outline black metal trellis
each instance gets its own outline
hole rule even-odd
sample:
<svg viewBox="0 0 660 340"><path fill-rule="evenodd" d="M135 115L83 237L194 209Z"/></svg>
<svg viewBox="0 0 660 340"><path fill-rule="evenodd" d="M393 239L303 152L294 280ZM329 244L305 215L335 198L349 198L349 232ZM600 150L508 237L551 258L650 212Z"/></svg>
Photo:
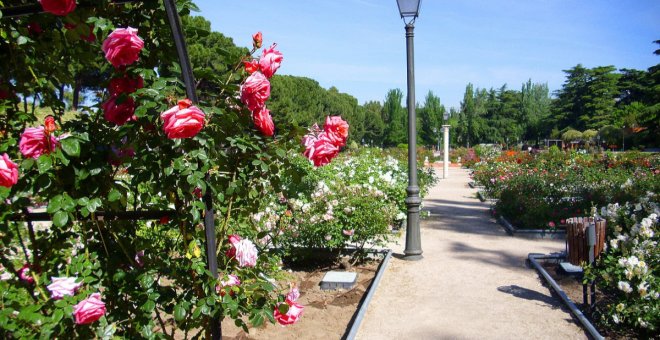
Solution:
<svg viewBox="0 0 660 340"><path fill-rule="evenodd" d="M175 0L163 0L169 25L172 32L186 90L186 96L195 104L199 104L192 69L184 35L182 30L180 17L176 8ZM217 277L218 270L214 212L211 191L208 187L203 199L205 206L204 212L205 242L208 268L213 277ZM101 211L95 212L94 217L98 219L111 220L148 220L157 219L167 216L171 217L176 215L176 211L168 210L164 211ZM3 18L10 18L42 13L43 9L39 3L31 4L0 9ZM26 221L30 223L34 221L51 221L51 216L46 213L25 213L21 214L14 214L10 219L15 220ZM222 339L221 318L216 314L210 320L210 330L212 339L218 340ZM113 0L113 4L121 4L137 2L143 2L147 0ZM207 183L209 179L208 173L206 179Z"/></svg>

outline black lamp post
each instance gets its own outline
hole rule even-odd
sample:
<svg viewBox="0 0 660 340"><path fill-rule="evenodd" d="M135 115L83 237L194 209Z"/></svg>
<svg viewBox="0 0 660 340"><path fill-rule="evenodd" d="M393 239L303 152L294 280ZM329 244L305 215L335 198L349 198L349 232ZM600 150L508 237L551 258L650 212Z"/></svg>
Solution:
<svg viewBox="0 0 660 340"><path fill-rule="evenodd" d="M414 77L414 47L413 43L414 31L414 22L418 15L421 0L397 0L397 2L400 14L405 24L407 56L407 98L408 120L408 147L409 185L406 190L407 194L406 203L408 211L407 218L406 241L404 253L404 259L409 260L420 260L422 256L419 216L421 201L419 194L417 175L416 138L415 90Z"/></svg>

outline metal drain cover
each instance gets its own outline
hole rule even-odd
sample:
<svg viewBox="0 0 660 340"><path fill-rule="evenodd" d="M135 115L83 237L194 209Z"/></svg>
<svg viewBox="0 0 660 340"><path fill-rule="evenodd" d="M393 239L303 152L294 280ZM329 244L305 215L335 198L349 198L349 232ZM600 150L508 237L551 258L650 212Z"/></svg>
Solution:
<svg viewBox="0 0 660 340"><path fill-rule="evenodd" d="M357 280L357 273L352 272L331 271L326 273L321 282L321 289L324 290L347 289L351 289L355 284Z"/></svg>

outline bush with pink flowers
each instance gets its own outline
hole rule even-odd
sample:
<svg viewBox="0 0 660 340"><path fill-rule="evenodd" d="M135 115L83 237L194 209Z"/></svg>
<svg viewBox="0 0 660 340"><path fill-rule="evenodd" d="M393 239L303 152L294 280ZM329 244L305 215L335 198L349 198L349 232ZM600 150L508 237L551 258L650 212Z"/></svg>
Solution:
<svg viewBox="0 0 660 340"><path fill-rule="evenodd" d="M236 65L231 74L220 77L194 69L201 86L199 103L188 101L181 80L181 69L164 8L160 2L113 3L40 0L46 12L23 17L0 19L0 56L5 66L0 71L0 136L0 290L3 302L0 311L0 338L142 338L207 337L211 318L232 318L241 328L267 322L290 324L300 320L304 308L285 296L289 291L271 283L281 269L282 261L259 242L261 231L248 221L265 199L283 191L284 178L295 178L297 167L288 155L304 151L299 132L278 130L267 107L271 78L284 60L274 43L260 52L263 34L253 35L254 45L239 59L230 61ZM95 79L100 94L69 120L64 120L64 89L76 87L84 79ZM212 197L218 245L218 275L214 278L208 269L204 245L205 200ZM101 212L130 212L165 211L168 215L150 220L122 220L102 217ZM331 133L334 156L346 140L347 126L333 119ZM27 223L23 220L37 205L44 205L49 224ZM43 121L34 115L35 106L52 109L52 116ZM181 15L188 15L194 5L188 1L176 2ZM319 158L317 149L310 158Z"/></svg>

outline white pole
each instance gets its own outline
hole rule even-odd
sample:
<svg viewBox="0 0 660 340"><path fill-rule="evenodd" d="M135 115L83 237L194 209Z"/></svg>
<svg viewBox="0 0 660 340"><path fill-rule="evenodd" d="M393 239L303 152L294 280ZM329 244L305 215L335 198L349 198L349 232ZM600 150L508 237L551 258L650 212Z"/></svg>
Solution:
<svg viewBox="0 0 660 340"><path fill-rule="evenodd" d="M449 170L449 129L450 125L443 125L443 133L444 147L443 168L443 177L444 179L448 178Z"/></svg>

